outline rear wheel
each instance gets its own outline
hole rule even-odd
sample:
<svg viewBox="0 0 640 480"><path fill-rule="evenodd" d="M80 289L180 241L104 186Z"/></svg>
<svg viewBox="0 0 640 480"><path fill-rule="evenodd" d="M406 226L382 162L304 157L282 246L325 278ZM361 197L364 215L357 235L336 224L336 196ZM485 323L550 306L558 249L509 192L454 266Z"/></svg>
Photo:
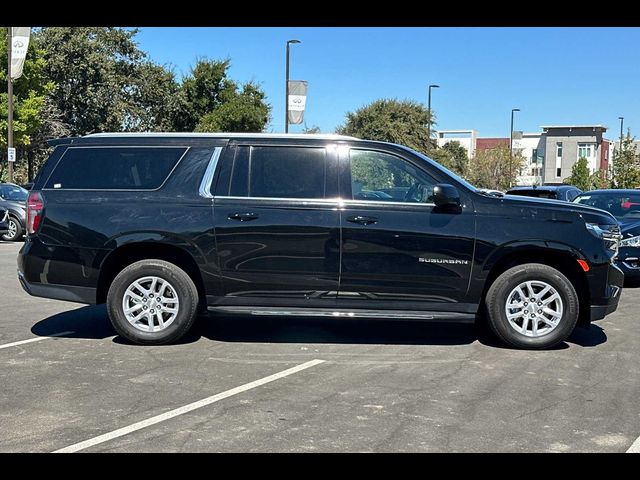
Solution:
<svg viewBox="0 0 640 480"><path fill-rule="evenodd" d="M572 333L578 320L579 308L578 296L571 282L561 272L547 265L531 263L516 266L502 273L489 288L486 299L488 314L488 323L495 334L504 342L514 347L526 349L541 349L550 348L562 342Z"/></svg>
<svg viewBox="0 0 640 480"><path fill-rule="evenodd" d="M13 216L9 216L7 221L8 227L8 232L2 235L2 239L6 241L15 241L19 240L22 236L23 231L19 221Z"/></svg>
<svg viewBox="0 0 640 480"><path fill-rule="evenodd" d="M136 262L122 270L114 279L107 294L107 308L110 319L117 332L124 337L138 344L164 344L176 341L190 329L196 317L198 309L198 294L196 286L188 274L174 264L162 260L150 259Z"/></svg>

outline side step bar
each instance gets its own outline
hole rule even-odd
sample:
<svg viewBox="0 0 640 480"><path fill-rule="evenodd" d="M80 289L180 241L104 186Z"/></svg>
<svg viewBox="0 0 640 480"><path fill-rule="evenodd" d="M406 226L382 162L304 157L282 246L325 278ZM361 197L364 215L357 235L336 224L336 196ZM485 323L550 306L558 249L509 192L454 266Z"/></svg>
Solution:
<svg viewBox="0 0 640 480"><path fill-rule="evenodd" d="M364 318L390 320L419 320L424 321L473 323L476 319L476 315L467 313L426 311L396 310L373 310L359 309L339 310L327 308L308 308L296 307L290 308L231 306L209 306L208 310L212 312L231 314L240 314L262 316L328 317L339 318Z"/></svg>

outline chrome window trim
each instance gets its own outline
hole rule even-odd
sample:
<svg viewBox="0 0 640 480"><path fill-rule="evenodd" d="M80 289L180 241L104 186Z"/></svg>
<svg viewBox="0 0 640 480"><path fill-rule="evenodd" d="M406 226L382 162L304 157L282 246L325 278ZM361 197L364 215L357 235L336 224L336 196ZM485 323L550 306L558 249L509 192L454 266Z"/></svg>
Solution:
<svg viewBox="0 0 640 480"><path fill-rule="evenodd" d="M276 201L316 202L329 204L350 205L362 204L373 205L377 204L395 206L406 206L435 207L435 203L403 202L377 201L371 200L359 200L335 198L333 199L324 199L284 197L261 197L239 196L216 195L211 198L218 199L243 200Z"/></svg>
<svg viewBox="0 0 640 480"><path fill-rule="evenodd" d="M211 188L214 176L221 154L223 147L219 146L214 148L214 151L210 159L203 177L199 187L199 195L205 198L214 198L214 196L211 192Z"/></svg>
<svg viewBox="0 0 640 480"><path fill-rule="evenodd" d="M110 148L184 148L184 151L167 175L163 182L157 187L152 189L138 188L131 188L127 189L117 188L47 188L43 187L42 190L57 191L100 191L111 192L113 191L128 192L132 191L137 192L141 191L148 192L157 191L163 188L166 183L191 148L190 146L180 145L160 145L156 146L146 145L121 145L103 146L69 146L61 156L44 183L44 186L48 184L51 177L58 167L60 163L70 149Z"/></svg>

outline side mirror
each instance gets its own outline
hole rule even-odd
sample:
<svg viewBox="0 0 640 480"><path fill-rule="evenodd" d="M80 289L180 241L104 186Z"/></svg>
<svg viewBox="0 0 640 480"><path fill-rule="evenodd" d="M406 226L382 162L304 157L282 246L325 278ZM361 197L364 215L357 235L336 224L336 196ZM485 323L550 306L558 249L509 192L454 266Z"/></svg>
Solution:
<svg viewBox="0 0 640 480"><path fill-rule="evenodd" d="M457 209L461 208L460 196L458 190L453 185L447 184L436 184L433 189L433 199L437 208L452 208Z"/></svg>

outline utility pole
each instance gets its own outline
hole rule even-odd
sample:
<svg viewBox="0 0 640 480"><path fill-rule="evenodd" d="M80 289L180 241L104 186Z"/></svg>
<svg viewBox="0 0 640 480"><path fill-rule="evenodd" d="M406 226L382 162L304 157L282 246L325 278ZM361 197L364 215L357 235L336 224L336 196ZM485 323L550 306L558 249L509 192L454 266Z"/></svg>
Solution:
<svg viewBox="0 0 640 480"><path fill-rule="evenodd" d="M290 44L302 43L298 40L292 39L294 40L288 40L286 44L286 62L285 85L286 83L285 90L285 128L284 132L288 133L289 122L288 117L289 88L289 66L290 48Z"/></svg>
<svg viewBox="0 0 640 480"><path fill-rule="evenodd" d="M513 132L514 116L514 112L521 110L517 108L511 109L511 120L510 133L509 156L509 187L513 186L512 185L512 171L513 151Z"/></svg>
<svg viewBox="0 0 640 480"><path fill-rule="evenodd" d="M8 119L7 148L8 146L7 152L13 148L13 87L11 75L12 47L12 27L8 27L8 41L7 39L8 57L7 79L8 87ZM9 183L13 183L13 163L15 162L8 161L8 179Z"/></svg>
<svg viewBox="0 0 640 480"><path fill-rule="evenodd" d="M438 88L441 86L434 84L428 86L428 111L429 117L427 126L428 140L430 142L431 134L432 113L431 111L431 92L432 88Z"/></svg>

